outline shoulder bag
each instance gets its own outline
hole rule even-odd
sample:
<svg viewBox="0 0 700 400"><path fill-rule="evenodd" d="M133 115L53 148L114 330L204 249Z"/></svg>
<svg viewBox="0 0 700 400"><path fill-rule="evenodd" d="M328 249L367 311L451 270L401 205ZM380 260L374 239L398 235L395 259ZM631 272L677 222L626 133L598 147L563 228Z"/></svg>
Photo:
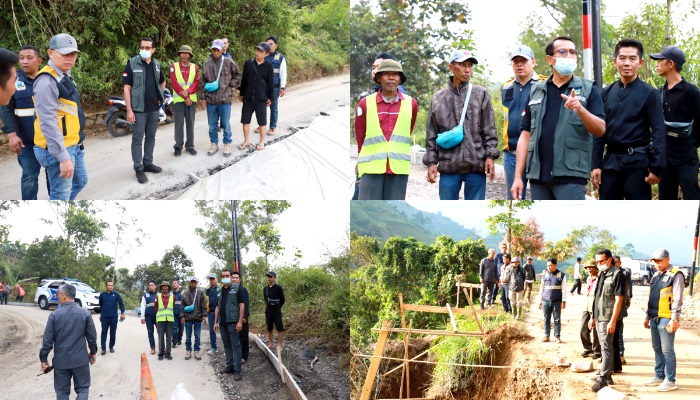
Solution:
<svg viewBox="0 0 700 400"><path fill-rule="evenodd" d="M459 125L451 129L451 130L439 133L436 141L438 145L444 149L449 149L458 145L463 141L464 136L464 132L463 125L470 98L472 87L471 83L469 83L466 97L460 120Z"/></svg>

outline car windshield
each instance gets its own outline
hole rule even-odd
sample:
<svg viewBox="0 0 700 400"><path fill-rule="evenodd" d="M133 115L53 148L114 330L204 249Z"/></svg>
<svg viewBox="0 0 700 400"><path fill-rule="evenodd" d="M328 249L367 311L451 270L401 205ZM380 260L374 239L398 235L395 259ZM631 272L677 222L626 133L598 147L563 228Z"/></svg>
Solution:
<svg viewBox="0 0 700 400"><path fill-rule="evenodd" d="M82 283L76 283L78 282L72 284L76 287L76 289L82 292L95 292L95 290L93 288L86 284Z"/></svg>

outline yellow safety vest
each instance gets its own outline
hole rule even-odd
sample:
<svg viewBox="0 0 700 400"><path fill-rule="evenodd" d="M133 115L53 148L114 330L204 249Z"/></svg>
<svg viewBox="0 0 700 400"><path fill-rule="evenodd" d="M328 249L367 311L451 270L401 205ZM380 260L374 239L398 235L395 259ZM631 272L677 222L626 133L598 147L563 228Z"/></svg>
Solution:
<svg viewBox="0 0 700 400"><path fill-rule="evenodd" d="M162 293L158 293L157 298L158 305L158 309L156 317L156 322L170 322L174 321L173 303L174 299L174 295L171 293L169 297L168 304L167 308L164 307L162 300Z"/></svg>
<svg viewBox="0 0 700 400"><path fill-rule="evenodd" d="M675 275L682 272L677 268L673 267L665 272L653 277L650 286L650 292L648 306L648 313L650 317L668 318L672 318L673 288L673 284Z"/></svg>
<svg viewBox="0 0 700 400"><path fill-rule="evenodd" d="M389 141L387 141L381 129L378 115L376 98L378 94L374 93L366 98L366 107L367 111L366 118L366 135L358 159L358 171L360 178L364 173L377 174L386 174L386 164L388 159L391 171L395 174L406 175L410 174L410 140L412 113L412 98L404 94L401 103L398 118Z"/></svg>
<svg viewBox="0 0 700 400"><path fill-rule="evenodd" d="M77 145L82 142L81 131L81 112L77 90L74 94L74 98L63 97L67 94L59 81L58 85L59 89L58 110L57 108L58 122L58 126L63 135L64 143L66 148ZM34 129L35 133L34 140L35 145L40 147L46 149L47 145L45 137L41 130L39 113L36 113L36 118L34 121ZM39 71L37 77L43 74L50 74L54 79L58 79L58 73L49 65L47 65Z"/></svg>
<svg viewBox="0 0 700 400"><path fill-rule="evenodd" d="M195 79L196 72L195 71L195 65L192 63L190 63L188 79L186 83L180 69L180 62L174 63L175 74L177 81L183 89L187 90L193 83ZM184 102L186 100L177 93L173 93L173 103ZM196 94L190 94L190 98L193 102L197 102L197 98Z"/></svg>

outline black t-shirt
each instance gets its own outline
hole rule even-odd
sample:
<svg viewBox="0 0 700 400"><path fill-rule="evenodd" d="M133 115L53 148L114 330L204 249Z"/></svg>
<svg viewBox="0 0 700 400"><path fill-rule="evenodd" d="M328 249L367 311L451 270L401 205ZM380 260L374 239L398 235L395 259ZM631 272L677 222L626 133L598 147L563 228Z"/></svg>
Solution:
<svg viewBox="0 0 700 400"><path fill-rule="evenodd" d="M157 86L165 81L165 76L161 67L158 83L156 83L154 63L152 62L147 64L144 62L145 75L144 86L145 84L144 103L144 112L154 112L158 111L160 98L159 98ZM130 62L127 62L123 76L123 84L133 86L133 72L131 68Z"/></svg>
<svg viewBox="0 0 700 400"><path fill-rule="evenodd" d="M562 94L570 95L569 80L558 88L554 83L550 76L546 84L545 113L542 120L540 137L538 145L539 150L538 153L540 161L540 180L531 179L531 181L536 182L563 184L569 183L585 185L588 179L572 177L552 177L551 174L553 169L554 153L554 135L563 101ZM586 102L586 109L592 114L604 120L605 120L605 113L604 106L600 92L596 86L592 86L590 95ZM525 115L522 119L521 124L521 130L531 131L531 115L530 108L528 105L525 109ZM530 101L530 96L528 96L527 105Z"/></svg>
<svg viewBox="0 0 700 400"><path fill-rule="evenodd" d="M693 160L697 160L697 148L700 144L700 90L694 85L682 78L682 81L676 84L669 91L667 82L663 87L659 89L661 95L664 114L664 119L669 122L687 122L694 121L691 136L684 138L667 136L667 162L675 164L687 162Z"/></svg>

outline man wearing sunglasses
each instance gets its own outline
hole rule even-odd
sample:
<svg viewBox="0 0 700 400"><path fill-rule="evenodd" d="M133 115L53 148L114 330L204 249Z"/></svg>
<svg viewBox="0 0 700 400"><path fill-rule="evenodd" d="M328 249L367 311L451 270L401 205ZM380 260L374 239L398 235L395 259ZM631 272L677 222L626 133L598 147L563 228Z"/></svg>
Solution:
<svg viewBox="0 0 700 400"><path fill-rule="evenodd" d="M522 132L517 142L515 175L511 189L512 198L520 200L523 196L523 183L525 176L530 182L532 200L584 200L586 192L585 186L590 175L591 167L590 162L593 143L593 137L601 137L605 132L605 113L600 92L591 81L573 75L577 65L578 53L571 38L560 35L545 47L546 61L552 69L552 74L546 81L533 84L520 128Z"/></svg>

